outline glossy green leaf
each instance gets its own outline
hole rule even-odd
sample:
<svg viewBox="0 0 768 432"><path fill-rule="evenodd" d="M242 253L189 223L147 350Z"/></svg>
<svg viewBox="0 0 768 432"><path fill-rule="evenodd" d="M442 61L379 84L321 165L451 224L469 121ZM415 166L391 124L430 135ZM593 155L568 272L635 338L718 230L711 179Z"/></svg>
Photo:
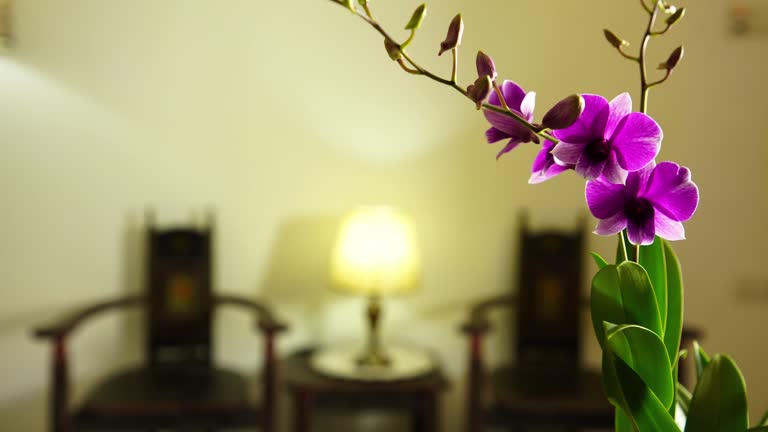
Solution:
<svg viewBox="0 0 768 432"><path fill-rule="evenodd" d="M676 401L686 415L687 416L689 409L690 403L692 396L689 390L681 383L677 383L676 388Z"/></svg>
<svg viewBox="0 0 768 432"><path fill-rule="evenodd" d="M615 432L634 432L633 427L632 421L627 416L622 409L617 407L615 410L615 414L614 427Z"/></svg>
<svg viewBox="0 0 768 432"><path fill-rule="evenodd" d="M768 411L766 411L763 415L758 423L759 426L768 426Z"/></svg>
<svg viewBox="0 0 768 432"><path fill-rule="evenodd" d="M706 368L710 361L709 357L700 346L697 341L693 341L694 360L696 368L697 379L700 379L702 374Z"/></svg>
<svg viewBox="0 0 768 432"><path fill-rule="evenodd" d="M661 336L661 322L657 305L648 275L642 267L633 262L626 261L619 265L607 265L596 274L592 281L591 300L591 306L592 324L599 342L603 347L605 338L603 326L603 322L609 322L619 324L635 324L645 327Z"/></svg>
<svg viewBox="0 0 768 432"><path fill-rule="evenodd" d="M666 409L672 407L676 390L671 365L662 340L657 334L646 328L635 325L620 325L606 331L607 349L635 372L654 394Z"/></svg>
<svg viewBox="0 0 768 432"><path fill-rule="evenodd" d="M663 328L666 328L667 314L667 274L664 243L663 239L656 237L651 245L643 246L640 248L639 263L647 272L655 293ZM675 356L669 355L670 361L674 361Z"/></svg>
<svg viewBox="0 0 768 432"><path fill-rule="evenodd" d="M743 377L737 366L727 355L715 355L705 368L703 373L698 381L691 400L685 431L690 432L725 432L746 431L748 427L747 398Z"/></svg>
<svg viewBox="0 0 768 432"><path fill-rule="evenodd" d="M409 21L405 27L406 30L415 30L419 28L422 22L426 15L427 9L426 4L422 4L416 8L413 13Z"/></svg>
<svg viewBox="0 0 768 432"><path fill-rule="evenodd" d="M621 408L628 418L633 429L638 431L671 432L680 432L678 427L663 405L656 396L636 373L619 358L610 351L603 351L603 380L607 396L613 405ZM617 419L617 423L623 421ZM663 351L665 357L667 353Z"/></svg>
<svg viewBox="0 0 768 432"><path fill-rule="evenodd" d="M607 261L598 254L594 252L590 253L598 268L599 269L601 269L608 265Z"/></svg>
<svg viewBox="0 0 768 432"><path fill-rule="evenodd" d="M658 239L663 246L665 259L666 271L666 291L667 295L666 322L665 330L663 339L671 360L677 357L680 345L683 323L683 285L682 274L679 261L670 244L666 240Z"/></svg>

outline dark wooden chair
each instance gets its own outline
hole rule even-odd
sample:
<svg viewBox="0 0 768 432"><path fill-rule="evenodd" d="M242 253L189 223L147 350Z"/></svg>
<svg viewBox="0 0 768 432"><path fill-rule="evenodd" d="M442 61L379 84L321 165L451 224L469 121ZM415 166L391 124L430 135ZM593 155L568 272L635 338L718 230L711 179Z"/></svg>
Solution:
<svg viewBox="0 0 768 432"><path fill-rule="evenodd" d="M531 233L523 220L520 235L519 286L516 294L502 295L477 304L471 310L470 320L461 328L469 337L469 356L467 404L467 430L471 432L481 431L485 426L501 426L521 430L537 426L560 427L566 430L577 430L581 428L612 428L614 411L603 394L600 372L583 368L580 357L582 344L582 319L588 305L581 297L582 273L584 265L583 224L574 232L548 231ZM513 345L516 353L516 364L485 371L482 347L485 335L491 328L487 316L489 311L501 307L516 307L516 337Z"/></svg>
<svg viewBox="0 0 768 432"><path fill-rule="evenodd" d="M160 230L150 227L148 234L147 290L144 296L132 296L91 305L54 324L37 328L34 333L38 338L49 339L53 343L50 398L49 430L53 432L71 432L79 430L132 430L153 431L161 428L211 430L227 427L249 427L271 432L275 430L277 378L275 344L275 335L287 327L277 321L266 305L238 297L217 295L212 292L212 230L187 228ZM76 407L70 406L67 347L67 339L80 324L100 313L127 307L143 308L145 318L145 364L113 375L104 380ZM253 313L263 338L263 368L260 380L252 380L231 371L215 367L212 362L212 321L218 305L238 306Z"/></svg>

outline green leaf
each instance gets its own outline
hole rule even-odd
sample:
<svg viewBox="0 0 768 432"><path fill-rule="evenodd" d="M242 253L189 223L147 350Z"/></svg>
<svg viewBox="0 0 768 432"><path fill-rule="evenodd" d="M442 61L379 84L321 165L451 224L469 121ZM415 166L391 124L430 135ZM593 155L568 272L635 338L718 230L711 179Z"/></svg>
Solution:
<svg viewBox="0 0 768 432"><path fill-rule="evenodd" d="M670 244L666 240L658 239L663 246L666 269L666 291L667 297L666 320L666 324L664 336L664 341L671 359L676 358L680 345L683 323L683 285L682 274L679 261Z"/></svg>
<svg viewBox="0 0 768 432"><path fill-rule="evenodd" d="M768 432L768 426L757 426L747 430L747 432Z"/></svg>
<svg viewBox="0 0 768 432"><path fill-rule="evenodd" d="M758 423L759 426L768 426L768 411L766 411L763 415Z"/></svg>
<svg viewBox="0 0 768 432"><path fill-rule="evenodd" d="M676 432L680 431L673 419L656 396L636 373L619 358L609 351L603 351L603 379L606 392L610 402L616 407L620 407L627 416L633 430L641 431L668 432ZM663 357L666 358L666 353L662 349ZM623 420L617 420L619 425Z"/></svg>
<svg viewBox="0 0 768 432"><path fill-rule="evenodd" d="M702 374L710 362L710 358L704 351L696 340L693 343L694 358L696 369L697 375L697 379L701 378Z"/></svg>
<svg viewBox="0 0 768 432"><path fill-rule="evenodd" d="M667 312L667 275L665 253L665 249L663 243L663 239L656 237L651 245L643 246L640 248L639 263L647 272L655 293L663 328L666 328ZM670 361L674 361L674 355L669 355Z"/></svg>
<svg viewBox="0 0 768 432"><path fill-rule="evenodd" d="M745 431L748 427L748 419L746 391L743 377L737 366L727 355L715 355L706 367L697 384L690 403L685 432L724 432Z"/></svg>
<svg viewBox="0 0 768 432"><path fill-rule="evenodd" d="M622 409L617 407L615 410L615 419L614 424L615 432L634 432L633 428L633 424L631 420L627 416Z"/></svg>
<svg viewBox="0 0 768 432"><path fill-rule="evenodd" d="M635 324L645 327L661 336L661 322L653 290L647 274L641 266L634 262L626 261L619 265L607 265L596 274L592 281L591 300L591 311L593 328L600 344L604 347L605 333L603 327L603 322L607 322L619 324Z"/></svg>
<svg viewBox="0 0 768 432"><path fill-rule="evenodd" d="M594 252L590 253L598 268L599 269L601 269L608 265L607 261L604 259L598 254Z"/></svg>
<svg viewBox="0 0 768 432"><path fill-rule="evenodd" d="M607 348L636 373L654 394L665 408L669 409L674 404L675 388L675 381L673 377L671 365L662 340L657 334L646 328L635 325L620 325L606 331Z"/></svg>
<svg viewBox="0 0 768 432"><path fill-rule="evenodd" d="M687 415L689 411L690 402L692 397L688 389L681 383L677 383L677 391L676 400L678 404L681 408L683 412Z"/></svg>
<svg viewBox="0 0 768 432"><path fill-rule="evenodd" d="M419 28L422 22L426 15L427 10L426 8L426 4L422 4L416 8L413 13L411 18L408 23L405 27L406 30L415 30Z"/></svg>

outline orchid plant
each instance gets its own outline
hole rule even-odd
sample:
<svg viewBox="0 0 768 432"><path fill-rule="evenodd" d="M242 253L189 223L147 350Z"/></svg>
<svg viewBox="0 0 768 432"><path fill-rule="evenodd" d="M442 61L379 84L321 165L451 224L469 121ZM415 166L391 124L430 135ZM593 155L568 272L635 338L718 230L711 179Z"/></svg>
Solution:
<svg viewBox="0 0 768 432"><path fill-rule="evenodd" d="M586 180L585 193L588 209L597 220L596 235L618 235L616 260L612 265L597 254L592 254L599 269L591 282L591 314L594 330L603 353L602 368L605 394L616 409L616 431L654 431L715 432L768 431L768 414L750 429L745 384L741 373L731 357L719 354L709 357L696 342L691 353L696 366L697 382L691 391L678 382L678 365L688 354L680 348L683 317L683 288L681 267L669 241L685 239L683 223L693 216L699 203L699 191L688 168L669 161L656 162L663 138L662 128L647 114L649 90L667 81L684 55L682 45L657 67L664 73L658 80L650 81L645 48L653 37L664 35L682 19L686 11L663 0L639 0L648 21L637 56L628 52L628 43L611 31L604 30L605 39L623 57L638 64L640 72L640 112L633 112L631 96L625 92L609 101L601 95L579 94L567 96L546 112L539 123L534 121L535 92L526 92L515 81L500 81L493 59L481 50L476 57L477 78L464 89L457 81L458 54L465 25L460 13L449 23L445 40L439 44L438 56L450 51L453 59L450 77L443 77L420 66L406 51L427 13L426 3L416 8L406 25L409 36L400 43L375 19L368 0L330 0L352 12L383 36L386 53L407 73L425 77L452 88L475 104L491 126L484 135L489 143L504 142L497 159L525 142L542 145L533 163L529 183L536 184L571 170Z"/></svg>

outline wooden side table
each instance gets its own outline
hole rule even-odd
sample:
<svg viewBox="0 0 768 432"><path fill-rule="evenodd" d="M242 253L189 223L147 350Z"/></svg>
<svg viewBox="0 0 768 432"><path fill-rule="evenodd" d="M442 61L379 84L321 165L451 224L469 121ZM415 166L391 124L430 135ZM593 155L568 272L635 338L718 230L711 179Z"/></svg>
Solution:
<svg viewBox="0 0 768 432"><path fill-rule="evenodd" d="M410 413L413 432L437 432L439 428L439 394L448 387L448 382L438 366L429 374L415 378L400 381L378 382L345 380L327 377L316 372L310 367L310 358L314 350L306 349L295 353L285 358L281 365L285 382L293 402L293 423L295 432L311 432L316 409L324 409L348 412L369 408L406 411Z"/></svg>

